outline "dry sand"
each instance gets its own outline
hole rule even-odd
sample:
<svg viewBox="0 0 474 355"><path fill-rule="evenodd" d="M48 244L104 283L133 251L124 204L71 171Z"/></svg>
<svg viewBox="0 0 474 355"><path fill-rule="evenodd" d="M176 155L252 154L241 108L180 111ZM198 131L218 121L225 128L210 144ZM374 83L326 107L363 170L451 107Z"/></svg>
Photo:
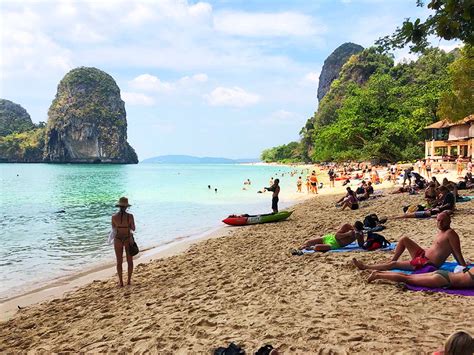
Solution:
<svg viewBox="0 0 474 355"><path fill-rule="evenodd" d="M53 352L100 352L208 353L213 349L233 341L242 345L250 354L264 344L271 344L285 353L422 353L439 349L449 334L458 329L474 332L474 298L406 291L394 283L366 284L367 274L354 269L350 261L355 256L366 262L380 261L390 257L389 252L335 253L290 256L289 249L298 246L309 237L332 231L342 222L351 222L373 212L379 215L393 215L401 212L401 205L421 202L421 197L402 194L362 203L361 210L341 212L334 207L335 196L320 196L297 205L291 219L282 223L234 228L228 236L201 242L184 253L137 266L132 287L116 288L115 278L94 282L62 298L23 309L0 327L0 352L36 351ZM436 233L436 221L432 219L389 221L383 235L394 242L402 235L412 236L423 246L428 246ZM474 261L474 201L458 204L458 211L453 219L453 227L460 235L464 256Z"/></svg>

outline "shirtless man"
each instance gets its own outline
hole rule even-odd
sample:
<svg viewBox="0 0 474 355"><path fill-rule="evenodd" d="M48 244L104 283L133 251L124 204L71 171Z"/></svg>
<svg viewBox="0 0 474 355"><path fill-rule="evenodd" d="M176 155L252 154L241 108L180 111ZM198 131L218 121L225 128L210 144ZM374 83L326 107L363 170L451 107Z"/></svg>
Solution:
<svg viewBox="0 0 474 355"><path fill-rule="evenodd" d="M451 220L449 214L443 212L437 215L437 226L439 231L431 247L426 251L408 237L402 237L398 243L391 261L386 263L371 265L367 265L354 258L353 262L355 266L362 270L374 270L385 271L394 269L409 270L417 270L429 264L440 267L452 253L459 265L466 266L466 263L462 254L459 236L450 226ZM398 260L405 250L409 251L412 260L408 261L400 261Z"/></svg>
<svg viewBox="0 0 474 355"><path fill-rule="evenodd" d="M272 185L269 187L264 188L264 190L270 191L273 192L272 197L272 209L274 214L278 213L279 191L280 193L279 179L275 179L273 185Z"/></svg>
<svg viewBox="0 0 474 355"><path fill-rule="evenodd" d="M362 222L356 221L353 226L349 224L344 224L339 228L335 234L328 234L320 238L309 240L299 249L312 249L318 251L324 252L328 251L332 249L337 249L342 248L348 245L357 240L360 247L364 244L363 231L364 226Z"/></svg>

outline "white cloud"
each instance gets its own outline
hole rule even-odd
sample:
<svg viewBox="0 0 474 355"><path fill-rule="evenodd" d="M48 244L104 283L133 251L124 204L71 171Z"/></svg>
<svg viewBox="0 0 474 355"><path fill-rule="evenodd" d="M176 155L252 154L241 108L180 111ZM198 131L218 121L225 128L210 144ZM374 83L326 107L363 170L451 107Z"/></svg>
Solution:
<svg viewBox="0 0 474 355"><path fill-rule="evenodd" d="M217 31L232 35L264 37L285 36L308 36L320 33L325 32L325 27L321 25L317 26L312 17L300 13L294 12L266 13L255 13L235 11L226 11L215 14L214 21L214 26Z"/></svg>
<svg viewBox="0 0 474 355"><path fill-rule="evenodd" d="M59 5L57 6L56 11L57 12L59 16L71 17L77 14L77 9L74 5L74 4L72 0L61 0L60 2L59 0Z"/></svg>
<svg viewBox="0 0 474 355"><path fill-rule="evenodd" d="M157 77L149 74L143 74L134 78L130 83L131 87L138 90L149 91L168 92L174 89L173 85L171 83L162 81Z"/></svg>
<svg viewBox="0 0 474 355"><path fill-rule="evenodd" d="M210 17L212 13L212 7L209 3L199 2L189 7L189 14L194 17L197 18L201 18Z"/></svg>
<svg viewBox="0 0 474 355"><path fill-rule="evenodd" d="M319 73L315 72L309 72L304 76L303 81L310 84L318 84L319 80Z"/></svg>
<svg viewBox="0 0 474 355"><path fill-rule="evenodd" d="M141 93L131 92L122 92L121 95L122 99L127 103L125 104L140 106L152 106L156 103L155 102L153 98L147 95Z"/></svg>
<svg viewBox="0 0 474 355"><path fill-rule="evenodd" d="M199 73L191 76L185 76L175 81L162 81L156 76L149 74L143 74L136 77L129 82L130 87L136 90L151 92L164 93L168 93L177 90L181 90L189 88L195 84L207 82L208 76L203 73Z"/></svg>
<svg viewBox="0 0 474 355"><path fill-rule="evenodd" d="M106 37L98 33L88 26L83 24L78 23L72 27L72 32L70 36L77 42L92 43L105 41Z"/></svg>
<svg viewBox="0 0 474 355"><path fill-rule="evenodd" d="M141 25L154 19L155 15L154 12L151 7L146 6L142 4L137 4L132 11L129 12L123 19L123 23L128 23L134 25Z"/></svg>
<svg viewBox="0 0 474 355"><path fill-rule="evenodd" d="M204 96L206 97L208 103L212 106L221 106L240 107L244 107L254 105L260 101L259 95L252 93L250 93L239 87L226 88L224 87L217 87L209 94Z"/></svg>
<svg viewBox="0 0 474 355"><path fill-rule="evenodd" d="M208 80L208 76L207 75L203 73L201 73L193 75L192 79L198 82L206 82Z"/></svg>

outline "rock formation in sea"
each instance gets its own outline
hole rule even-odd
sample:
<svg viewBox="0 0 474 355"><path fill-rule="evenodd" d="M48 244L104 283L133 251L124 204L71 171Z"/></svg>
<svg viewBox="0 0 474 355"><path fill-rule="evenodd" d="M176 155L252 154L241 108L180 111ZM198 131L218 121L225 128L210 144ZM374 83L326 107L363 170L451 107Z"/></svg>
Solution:
<svg viewBox="0 0 474 355"><path fill-rule="evenodd" d="M134 149L127 143L127 124L125 106L120 94L120 90L115 81L110 75L96 68L88 67L80 67L70 71L59 83L56 96L49 109L46 133L46 144L44 156L44 161L49 162L63 163L67 162L76 163L137 163L138 159Z"/></svg>
<svg viewBox="0 0 474 355"><path fill-rule="evenodd" d="M28 112L20 105L8 100L4 99L0 99L0 136L5 136L9 135L13 133L19 133L27 131L33 129L34 125Z"/></svg>
<svg viewBox="0 0 474 355"><path fill-rule="evenodd" d="M337 48L327 57L325 61L319 78L319 82L317 96L319 103L329 90L332 82L338 77L342 67L352 55L356 54L362 51L364 48L360 45L348 42L341 45Z"/></svg>

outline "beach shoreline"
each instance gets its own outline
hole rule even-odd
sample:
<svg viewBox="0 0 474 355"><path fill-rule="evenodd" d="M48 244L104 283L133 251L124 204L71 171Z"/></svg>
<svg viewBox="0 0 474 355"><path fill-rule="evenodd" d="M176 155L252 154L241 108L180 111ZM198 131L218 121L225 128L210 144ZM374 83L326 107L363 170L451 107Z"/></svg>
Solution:
<svg viewBox="0 0 474 355"><path fill-rule="evenodd" d="M389 194L392 184L376 185L376 190L384 189L384 197L362 202L359 210L342 210L334 208L335 196L343 193L346 187L324 188L319 195L309 194L307 198L292 205L293 215L284 222L233 228L221 228L212 236L182 245L180 253L174 245L162 254L148 255L149 260L138 264L130 287L117 288L114 267L103 278L93 277L86 283L58 296L50 295L47 301L33 304L10 316L0 329L0 351L91 352L125 352L202 353L235 342L249 351L269 343L284 353L373 353L412 352L414 348L424 352L436 351L451 333L458 329L473 331L471 322L474 315L471 298L437 293L412 292L390 282L367 283L368 272L361 272L352 265L352 258L356 257L366 263L382 262L393 254L384 251L310 254L302 256L292 256L289 249L297 247L309 238L330 233L342 223L352 223L371 213L381 216L401 214L403 205L422 203L423 195ZM412 220L390 220L382 234L392 243L403 235L408 235L425 247L430 245L436 232L436 219L428 218ZM459 204L452 225L460 236L464 258L473 260L472 226L474 222L474 201ZM15 308L19 298L11 300L11 308ZM51 293L62 290L60 285Z"/></svg>
<svg viewBox="0 0 474 355"><path fill-rule="evenodd" d="M91 267L87 267L82 271L72 272L60 277L45 282L40 286L35 283L25 290L17 292L10 296L0 300L0 321L5 321L12 317L19 309L58 298L62 298L69 293L74 291L94 281L103 280L116 276L116 270L115 263L112 259ZM217 227L210 227L205 232L177 237L167 242L141 251L138 257L134 258L134 265L136 266L156 259L165 258L185 252L194 244L213 238L224 237L230 233L232 229L240 228L222 225ZM294 192L287 192L283 195L285 199L282 204L283 209L289 209L307 199L316 196L311 194L301 194Z"/></svg>

